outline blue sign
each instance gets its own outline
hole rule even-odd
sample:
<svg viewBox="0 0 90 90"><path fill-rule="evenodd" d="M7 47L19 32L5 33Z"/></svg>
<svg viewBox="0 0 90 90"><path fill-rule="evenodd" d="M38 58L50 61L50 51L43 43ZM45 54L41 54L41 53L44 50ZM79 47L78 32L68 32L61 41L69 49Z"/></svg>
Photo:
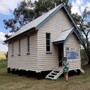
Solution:
<svg viewBox="0 0 90 90"><path fill-rule="evenodd" d="M72 51L68 51L67 54L67 59L76 59L76 52Z"/></svg>

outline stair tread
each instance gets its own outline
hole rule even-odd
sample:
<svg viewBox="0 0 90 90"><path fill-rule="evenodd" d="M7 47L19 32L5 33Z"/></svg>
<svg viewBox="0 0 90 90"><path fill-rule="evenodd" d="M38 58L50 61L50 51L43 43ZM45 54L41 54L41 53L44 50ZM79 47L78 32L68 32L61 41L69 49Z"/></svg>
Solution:
<svg viewBox="0 0 90 90"><path fill-rule="evenodd" d="M54 75L49 75L49 77L54 77Z"/></svg>
<svg viewBox="0 0 90 90"><path fill-rule="evenodd" d="M53 79L53 77L47 77L47 79Z"/></svg>
<svg viewBox="0 0 90 90"><path fill-rule="evenodd" d="M53 75L57 75L57 73L50 73Z"/></svg>
<svg viewBox="0 0 90 90"><path fill-rule="evenodd" d="M59 73L59 71L55 71L53 72Z"/></svg>
<svg viewBox="0 0 90 90"><path fill-rule="evenodd" d="M56 79L63 73L63 69L59 70L53 70L45 77L48 79Z"/></svg>

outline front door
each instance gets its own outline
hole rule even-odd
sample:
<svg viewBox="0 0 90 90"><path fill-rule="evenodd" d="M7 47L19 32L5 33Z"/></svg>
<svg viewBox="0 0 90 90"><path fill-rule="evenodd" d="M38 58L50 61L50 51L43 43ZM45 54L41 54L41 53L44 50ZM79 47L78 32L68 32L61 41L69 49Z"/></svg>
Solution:
<svg viewBox="0 0 90 90"><path fill-rule="evenodd" d="M63 48L63 44L59 44L58 46L59 58L59 66L62 66L62 60L64 56L64 55L63 52L64 54L63 50L64 52Z"/></svg>

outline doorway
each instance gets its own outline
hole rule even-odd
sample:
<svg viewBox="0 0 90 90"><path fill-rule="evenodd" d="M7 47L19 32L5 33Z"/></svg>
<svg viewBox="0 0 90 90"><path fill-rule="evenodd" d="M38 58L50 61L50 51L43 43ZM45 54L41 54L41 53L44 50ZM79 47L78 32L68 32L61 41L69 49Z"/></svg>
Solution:
<svg viewBox="0 0 90 90"><path fill-rule="evenodd" d="M63 44L58 44L58 50L59 54L58 52L59 56L59 66L62 66L62 60L64 56Z"/></svg>

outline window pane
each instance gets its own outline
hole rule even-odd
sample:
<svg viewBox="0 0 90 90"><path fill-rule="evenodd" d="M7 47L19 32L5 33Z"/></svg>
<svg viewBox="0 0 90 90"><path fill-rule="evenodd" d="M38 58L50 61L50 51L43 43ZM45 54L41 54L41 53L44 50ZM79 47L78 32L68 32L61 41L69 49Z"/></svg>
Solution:
<svg viewBox="0 0 90 90"><path fill-rule="evenodd" d="M30 37L28 35L27 40L27 50L29 53L30 49Z"/></svg>
<svg viewBox="0 0 90 90"><path fill-rule="evenodd" d="M19 38L19 53L21 53L21 40Z"/></svg>
<svg viewBox="0 0 90 90"><path fill-rule="evenodd" d="M50 40L47 40L46 43L46 45L50 45Z"/></svg>
<svg viewBox="0 0 90 90"><path fill-rule="evenodd" d="M46 46L46 51L50 51L50 46Z"/></svg>
<svg viewBox="0 0 90 90"><path fill-rule="evenodd" d="M50 39L50 33L46 33L46 39Z"/></svg>
<svg viewBox="0 0 90 90"><path fill-rule="evenodd" d="M14 55L14 43L12 43L12 55Z"/></svg>
<svg viewBox="0 0 90 90"><path fill-rule="evenodd" d="M50 33L46 33L46 51L50 51Z"/></svg>

